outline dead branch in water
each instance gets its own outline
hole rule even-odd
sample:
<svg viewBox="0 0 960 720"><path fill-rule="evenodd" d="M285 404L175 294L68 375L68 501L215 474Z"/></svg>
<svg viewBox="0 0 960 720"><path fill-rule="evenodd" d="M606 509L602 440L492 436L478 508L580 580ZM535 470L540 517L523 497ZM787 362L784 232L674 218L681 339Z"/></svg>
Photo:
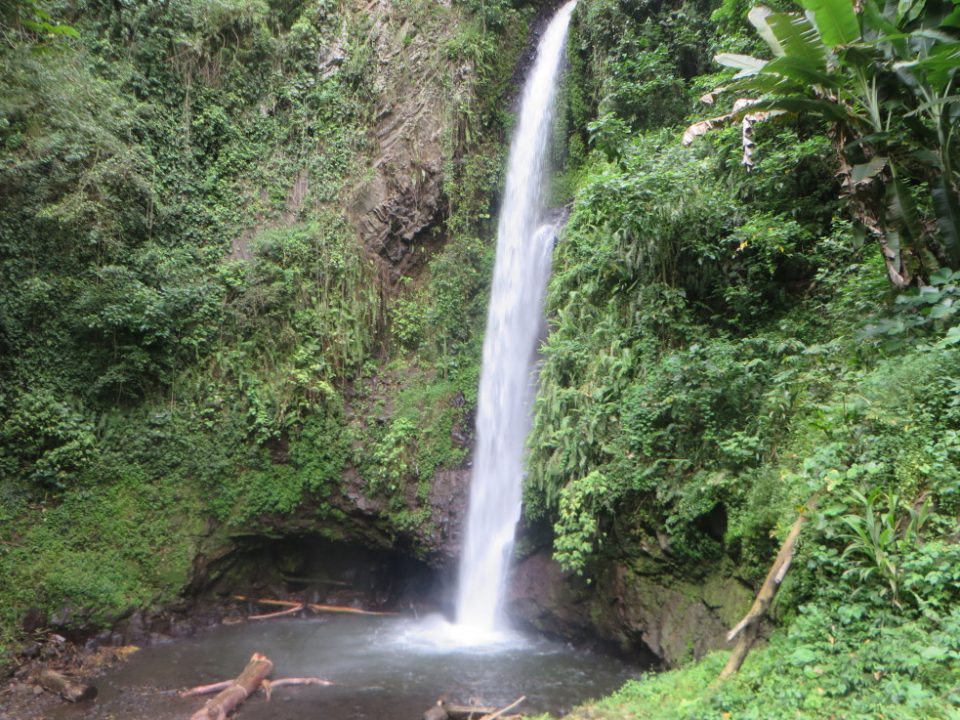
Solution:
<svg viewBox="0 0 960 720"><path fill-rule="evenodd" d="M332 681L317 677L299 677L297 678L283 678L272 681L268 680L264 680L261 686L269 702L273 689L286 686L305 686L309 685L326 686L335 685Z"/></svg>
<svg viewBox="0 0 960 720"><path fill-rule="evenodd" d="M482 716L491 714L497 711L497 707L490 707L452 704L442 703L441 705L450 720L467 720L471 718L478 718Z"/></svg>
<svg viewBox="0 0 960 720"><path fill-rule="evenodd" d="M294 606L275 612L264 614L247 616L249 620L265 620L295 614L303 610L305 606L302 602Z"/></svg>
<svg viewBox="0 0 960 720"><path fill-rule="evenodd" d="M503 715L510 710L516 707L523 702L526 698L525 696L521 696L513 702L494 713L483 716L480 720L495 720Z"/></svg>
<svg viewBox="0 0 960 720"><path fill-rule="evenodd" d="M253 598L241 595L234 595L232 599L244 602L248 602L265 605L269 605L281 607L294 607L302 604L297 601L292 601L273 599Z"/></svg>
<svg viewBox="0 0 960 720"><path fill-rule="evenodd" d="M522 696L509 705L501 709L495 707L472 705L463 705L447 703L444 698L438 699L435 705L428 709L422 716L422 720L503 720L521 718L523 715L504 715L525 700L525 696Z"/></svg>
<svg viewBox="0 0 960 720"><path fill-rule="evenodd" d="M217 695L206 703L203 708L194 713L190 720L225 720L226 716L255 691L273 670L273 663L266 656L259 653L254 653L242 673Z"/></svg>
<svg viewBox="0 0 960 720"><path fill-rule="evenodd" d="M313 685L322 686L329 686L334 685L333 681L318 677L297 677L293 678L282 678L272 681L264 679L259 687L264 691L268 698L273 689L280 687ZM234 680L228 680L207 685L203 685L181 691L177 694L183 698L205 695L220 691L232 684Z"/></svg>
<svg viewBox="0 0 960 720"><path fill-rule="evenodd" d="M178 695L183 698L205 695L220 691L233 683L232 679L211 684L198 686L185 690L179 692Z"/></svg>
<svg viewBox="0 0 960 720"><path fill-rule="evenodd" d="M306 607L315 612L343 613L352 614L378 616L393 616L398 613L390 612L371 611L354 608L346 606L324 605L320 604L308 604Z"/></svg>
<svg viewBox="0 0 960 720"><path fill-rule="evenodd" d="M338 613L379 616L389 616L396 615L396 613L364 610L347 606L330 605L264 598L252 598L241 595L236 595L232 598L239 601L286 608L286 611L259 616L251 616L250 619L266 619L270 617L279 617L284 614L292 614L306 607L314 612Z"/></svg>

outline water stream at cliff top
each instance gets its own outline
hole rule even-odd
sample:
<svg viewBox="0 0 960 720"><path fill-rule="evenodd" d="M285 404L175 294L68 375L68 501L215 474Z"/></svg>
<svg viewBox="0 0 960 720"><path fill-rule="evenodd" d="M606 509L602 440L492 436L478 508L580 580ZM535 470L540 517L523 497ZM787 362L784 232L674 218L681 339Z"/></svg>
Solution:
<svg viewBox="0 0 960 720"><path fill-rule="evenodd" d="M483 351L477 418L477 436L466 535L460 570L456 621L459 634L481 642L507 627L503 612L503 596L513 548L515 528L520 516L525 443L530 426L532 402L535 390L534 371L554 232L543 224L545 183L548 179L549 153L559 75L563 64L566 34L576 0L572 0L561 7L547 27L539 43L537 55L524 87L518 123L510 148L506 186L499 220L495 267Z"/></svg>

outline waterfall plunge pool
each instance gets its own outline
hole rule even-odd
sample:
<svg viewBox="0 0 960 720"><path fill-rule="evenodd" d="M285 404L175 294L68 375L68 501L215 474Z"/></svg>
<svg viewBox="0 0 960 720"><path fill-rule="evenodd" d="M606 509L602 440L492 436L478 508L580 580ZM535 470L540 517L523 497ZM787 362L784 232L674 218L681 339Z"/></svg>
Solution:
<svg viewBox="0 0 960 720"><path fill-rule="evenodd" d="M281 619L220 626L190 638L150 647L135 653L127 663L94 681L101 693L97 700L77 706L62 706L50 717L100 719L134 717L156 720L183 720L203 705L204 698L178 698L177 690L236 677L254 652L264 652L275 664L273 678L318 675L337 683L330 687L289 687L277 689L269 703L259 692L240 707L237 716L242 720L417 720L441 695L451 702L502 706L525 694L528 700L518 709L528 714L547 712L561 714L581 702L607 694L641 671L612 658L532 636L504 635L499 642L480 646L448 639L445 623L438 618L331 616L313 619Z"/></svg>

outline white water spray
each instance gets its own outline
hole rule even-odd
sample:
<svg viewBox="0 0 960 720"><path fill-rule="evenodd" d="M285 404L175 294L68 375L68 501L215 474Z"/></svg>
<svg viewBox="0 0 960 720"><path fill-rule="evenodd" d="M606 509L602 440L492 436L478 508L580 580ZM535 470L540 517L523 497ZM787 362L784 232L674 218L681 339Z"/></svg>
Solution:
<svg viewBox="0 0 960 720"><path fill-rule="evenodd" d="M559 71L563 63L566 33L576 0L569 1L554 15L540 41L535 61L524 87L519 120L511 145L503 204L499 220L495 267L484 343L478 404L477 437L465 543L460 568L457 623L460 628L480 635L491 634L505 623L502 613L504 589L513 547L515 527L520 517L525 442L530 426L530 411L536 385L533 376L554 232L553 226L540 226L544 212L544 190Z"/></svg>

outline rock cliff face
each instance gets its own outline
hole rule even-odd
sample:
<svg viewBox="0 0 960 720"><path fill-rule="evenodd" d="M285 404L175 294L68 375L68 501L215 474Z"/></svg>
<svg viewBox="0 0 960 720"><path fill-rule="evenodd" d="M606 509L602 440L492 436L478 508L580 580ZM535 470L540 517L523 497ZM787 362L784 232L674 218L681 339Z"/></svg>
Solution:
<svg viewBox="0 0 960 720"><path fill-rule="evenodd" d="M564 573L547 550L541 550L523 560L516 568L509 601L513 615L531 627L545 633L584 642L594 642L644 663L673 667L684 661L701 657L709 651L725 646L725 635L751 601L752 593L722 568L696 581L671 576L665 568L639 561L631 563L613 561L603 566L599 575L589 584L581 578Z"/></svg>
<svg viewBox="0 0 960 720"><path fill-rule="evenodd" d="M470 478L470 469L440 470L432 478L429 495L424 502L414 497L406 497L409 506L425 509L430 517L428 522L420 523L408 529L403 537L398 540L395 529L387 519L388 501L381 497L369 497L363 480L354 472L349 473L339 492L330 499L331 504L344 514L338 528L343 539L365 542L376 546L389 547L398 545L420 557L428 564L439 569L455 567L459 554L463 519L466 515L466 507Z"/></svg>
<svg viewBox="0 0 960 720"><path fill-rule="evenodd" d="M443 166L445 154L445 138L450 147L449 106L452 94L442 86L452 75L441 59L442 47L455 28L449 4L440 3L435 14L401 18L390 0L375 0L368 8L372 21L370 35L377 57L376 112L371 134L374 147L368 175L351 191L348 212L365 247L383 261L387 280L392 284L402 277L415 274L426 260L424 250L436 248L443 239L442 224L446 209L443 194Z"/></svg>

